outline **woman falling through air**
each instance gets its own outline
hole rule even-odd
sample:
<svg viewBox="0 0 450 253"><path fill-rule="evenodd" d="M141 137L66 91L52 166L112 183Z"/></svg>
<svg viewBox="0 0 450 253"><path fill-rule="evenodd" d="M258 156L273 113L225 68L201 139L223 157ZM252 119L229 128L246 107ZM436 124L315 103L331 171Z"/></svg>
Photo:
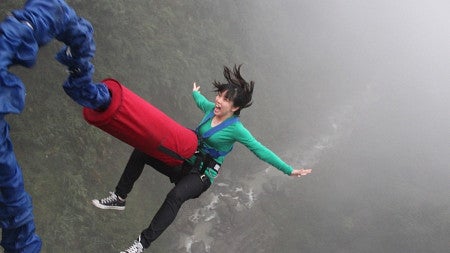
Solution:
<svg viewBox="0 0 450 253"><path fill-rule="evenodd" d="M121 252L128 253L139 253L150 246L174 220L180 208L185 201L198 197L209 188L218 174L225 157L231 150L235 142L242 143L260 159L275 167L287 175L298 177L304 176L310 173L311 169L294 169L287 164L274 153L255 139L252 135L239 120L241 110L248 107L252 104L252 95L254 87L254 81L247 82L240 74L240 66L234 66L233 70L224 66L225 83L213 82L217 94L214 102L207 100L200 92L200 87L194 82L192 95L198 107L205 115L196 130L199 139L198 152L184 162L181 166L173 167L137 149L133 151L114 192L109 196L102 199L94 199L93 203L97 208L106 209L124 210L127 196L131 191L134 184L141 174L145 165L149 165L169 178L174 185L148 227L142 231L138 237L128 249Z"/></svg>

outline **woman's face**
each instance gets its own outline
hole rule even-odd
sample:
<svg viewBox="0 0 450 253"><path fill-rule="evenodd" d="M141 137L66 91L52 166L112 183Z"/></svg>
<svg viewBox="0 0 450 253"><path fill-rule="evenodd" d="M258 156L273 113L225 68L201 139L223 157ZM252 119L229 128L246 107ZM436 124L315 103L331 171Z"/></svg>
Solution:
<svg viewBox="0 0 450 253"><path fill-rule="evenodd" d="M226 98L227 91L222 91L224 92L218 92L215 99L215 103L214 114L219 117L228 117L233 115L235 111L236 111L240 108L239 107L235 107L232 100Z"/></svg>

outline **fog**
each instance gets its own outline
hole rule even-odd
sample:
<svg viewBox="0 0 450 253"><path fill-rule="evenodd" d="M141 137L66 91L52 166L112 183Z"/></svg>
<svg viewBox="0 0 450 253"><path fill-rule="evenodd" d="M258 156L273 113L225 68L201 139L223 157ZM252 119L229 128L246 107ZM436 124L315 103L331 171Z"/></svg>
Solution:
<svg viewBox="0 0 450 253"><path fill-rule="evenodd" d="M221 79L222 66L243 63L243 76L256 82L253 105L242 112L242 122L263 143L296 168L311 168L313 173L300 179L288 177L258 159L238 143L227 159L215 184L198 199L186 202L174 223L151 247L150 252L390 252L445 252L449 250L450 218L450 112L449 60L450 56L449 16L450 2L442 0L418 1L351 0L219 1L186 2L130 1L126 4L106 0L94 2L76 0L68 2L83 16L92 21L96 33L97 53L94 61L97 79L111 75L188 127L194 127L201 117L189 95L192 81L197 81L206 95L212 99L210 82ZM126 248L146 226L170 188L169 182L150 168L146 169L129 198L124 213L98 211L89 203L92 198L101 197L115 186L132 148L83 122L79 107L70 100L59 86L67 73L52 59L60 44L54 43L42 49L39 60L33 69L13 68L27 86L27 104L24 113L9 118L16 153L24 171L25 187L33 198L37 230L44 243L43 252L62 252L117 251ZM189 38L182 30L203 15L210 19L210 27L206 24ZM8 7L19 7L21 1L5 1ZM156 14L166 12L170 17L163 21ZM215 37L212 27L226 30Z"/></svg>
<svg viewBox="0 0 450 253"><path fill-rule="evenodd" d="M450 21L445 12L450 5L443 1L422 2L418 1L348 1L344 3L339 1L291 1L277 4L265 3L261 9L268 7L262 16L271 20L267 27L272 31L261 43L269 41L277 55L270 59L259 57L272 69L276 66L285 72L270 73L277 76L264 87L280 94L279 114L284 116L283 123L286 128L288 148L285 153L299 156L292 159L300 164L314 168L311 177L302 179L298 186L291 182L283 184L297 188L298 192L292 190L288 201L298 201L301 207L290 214L301 231L306 226L315 228L311 237L320 238L321 244L308 245L310 238L301 233L296 236L298 243L287 240L301 252L445 252L450 245L445 238L450 228L448 221L449 192L448 183L450 173L448 169L450 141L450 115L448 111L450 90L448 82L450 76L447 70L450 53L448 46L450 38L445 31ZM314 221L307 211L312 205L316 211ZM305 197L294 197L297 193ZM291 247L288 252L296 252Z"/></svg>
<svg viewBox="0 0 450 253"><path fill-rule="evenodd" d="M445 31L450 21L445 12L450 6L447 2L392 1L321 1L317 4L310 1L291 1L278 4L266 3L261 9L268 7L262 16L271 20L267 27L272 30L263 41L269 41L277 55L269 59L261 57L271 70L274 64L285 72L270 73L278 76L264 87L280 94L279 114L285 117L283 126L287 126L289 148L284 153L299 156L292 159L300 164L314 168L311 177L302 179L302 184L282 182L287 187L295 187L298 191L291 189L288 202L298 201L300 208L291 212L299 231L312 226L315 233L307 235L300 231L296 236L298 242L287 240L301 252L445 252L449 247L446 237L450 229L448 221L449 193L448 182L450 174L448 170L450 140L449 87L449 36ZM310 237L319 238L320 244L309 245ZM308 211L311 207L316 211L313 219ZM297 252L289 247L288 252Z"/></svg>

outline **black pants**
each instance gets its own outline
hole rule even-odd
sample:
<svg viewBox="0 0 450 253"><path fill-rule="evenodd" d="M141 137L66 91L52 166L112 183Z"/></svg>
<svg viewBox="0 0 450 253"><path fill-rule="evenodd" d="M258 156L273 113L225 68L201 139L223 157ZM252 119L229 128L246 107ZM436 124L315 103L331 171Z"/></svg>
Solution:
<svg viewBox="0 0 450 253"><path fill-rule="evenodd" d="M199 197L205 191L209 188L211 184L210 180L206 177L201 178L198 171L189 167L187 164L176 168L170 167L158 160L149 156L141 151L135 149L131 155L123 173L116 187L116 194L122 198L126 198L131 191L135 182L141 174L145 165L149 165L161 173L169 177L171 182L176 184L167 195L164 202L152 220L148 228L142 231L141 236L141 242L145 248L148 248L153 241L157 239L174 220L181 206L185 201Z"/></svg>

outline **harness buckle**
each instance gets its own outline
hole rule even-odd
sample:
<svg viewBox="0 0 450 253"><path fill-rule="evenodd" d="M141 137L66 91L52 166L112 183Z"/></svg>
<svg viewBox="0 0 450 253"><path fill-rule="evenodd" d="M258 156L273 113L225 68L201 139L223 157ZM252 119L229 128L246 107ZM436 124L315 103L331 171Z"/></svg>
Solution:
<svg viewBox="0 0 450 253"><path fill-rule="evenodd" d="M219 165L221 164L216 163L213 168L217 173L218 173L221 166Z"/></svg>

